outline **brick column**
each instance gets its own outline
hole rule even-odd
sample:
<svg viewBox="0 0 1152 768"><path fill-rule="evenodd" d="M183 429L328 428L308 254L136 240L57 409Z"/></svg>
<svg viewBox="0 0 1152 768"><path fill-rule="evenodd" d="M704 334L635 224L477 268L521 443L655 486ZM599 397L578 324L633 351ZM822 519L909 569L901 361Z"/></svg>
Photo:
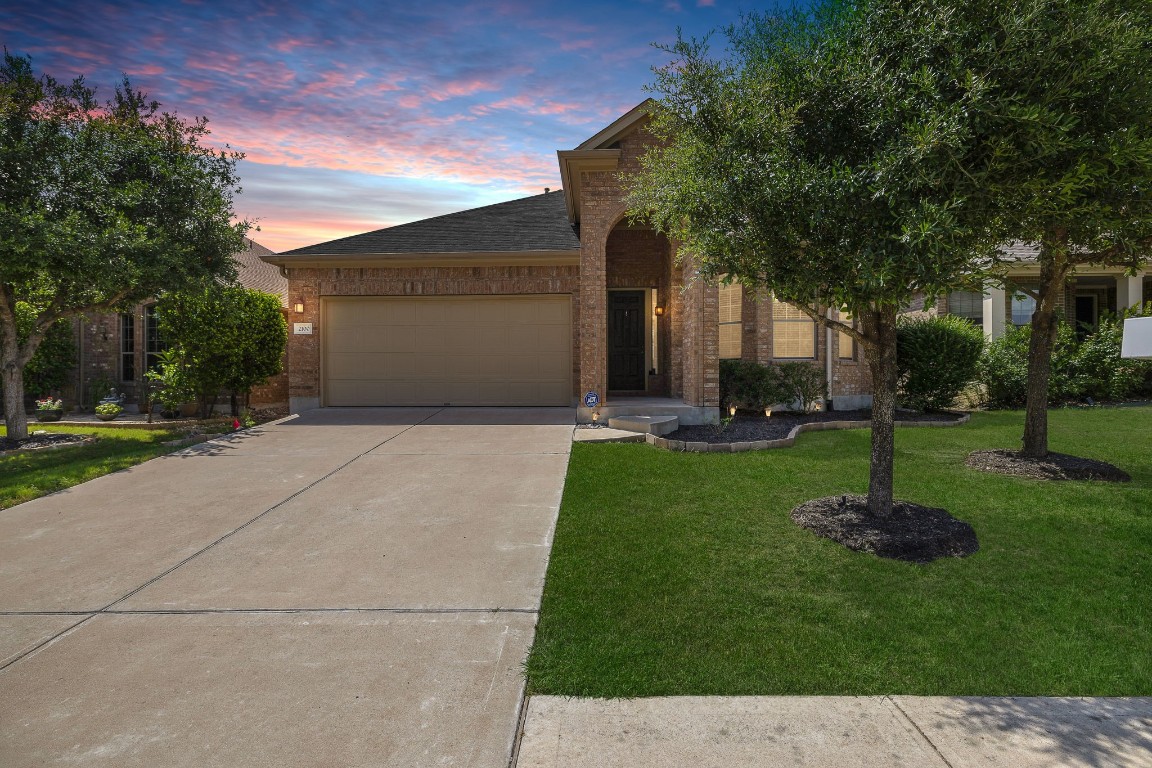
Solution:
<svg viewBox="0 0 1152 768"><path fill-rule="evenodd" d="M304 301L304 313L289 312L287 318L289 325L288 354L289 384L288 391L290 412L296 413L320 407L320 335L323 331L319 304L320 300L319 277L316 269L289 269L289 308L297 301ZM294 335L292 323L313 323L313 335Z"/></svg>
<svg viewBox="0 0 1152 768"><path fill-rule="evenodd" d="M688 284L683 293L683 399L686 404L702 407L717 407L719 403L719 326L719 294L717 286L708 286L696 273L694 265L686 259L683 268L684 281Z"/></svg>
<svg viewBox="0 0 1152 768"><path fill-rule="evenodd" d="M607 364L606 343L607 331L606 322L607 294L605 247L608 233L593 222L588 222L582 227L581 240L579 335L580 343L580 376L578 421L584 422L591 421L591 412L583 406L583 395L588 392L598 392L602 404L607 401Z"/></svg>

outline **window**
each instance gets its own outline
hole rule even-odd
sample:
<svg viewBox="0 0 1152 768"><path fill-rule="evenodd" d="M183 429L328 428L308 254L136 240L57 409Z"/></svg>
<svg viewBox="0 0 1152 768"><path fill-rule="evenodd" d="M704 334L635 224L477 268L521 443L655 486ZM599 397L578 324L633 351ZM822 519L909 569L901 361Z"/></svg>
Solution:
<svg viewBox="0 0 1152 768"><path fill-rule="evenodd" d="M772 303L772 315L773 321L772 334L773 358L815 359L816 337L815 321L797 309L773 298Z"/></svg>
<svg viewBox="0 0 1152 768"><path fill-rule="evenodd" d="M719 289L719 359L739 359L742 354L742 287L738 284L721 285Z"/></svg>
<svg viewBox="0 0 1152 768"><path fill-rule="evenodd" d="M1012 294L1011 301L1011 321L1014 326L1019 326L1030 325L1032 316L1036 308L1035 299L1023 293L1016 292Z"/></svg>
<svg viewBox="0 0 1152 768"><path fill-rule="evenodd" d="M979 327L983 326L983 294L969 291L955 291L948 294L948 312L953 315L965 318L969 320Z"/></svg>
<svg viewBox="0 0 1152 768"><path fill-rule="evenodd" d="M135 329L135 319L132 313L122 313L120 317L120 356L121 360L120 375L122 381L135 381L135 362L136 352Z"/></svg>
<svg viewBox="0 0 1152 768"><path fill-rule="evenodd" d="M843 332L838 332L838 358L841 360L856 360L856 343L853 337ZM855 328L855 324L849 312L841 311L839 315L839 320L845 324Z"/></svg>
<svg viewBox="0 0 1152 768"><path fill-rule="evenodd" d="M158 328L155 304L146 306L144 315L145 321L145 370L156 370L159 365L159 354L167 349L167 345L161 340Z"/></svg>

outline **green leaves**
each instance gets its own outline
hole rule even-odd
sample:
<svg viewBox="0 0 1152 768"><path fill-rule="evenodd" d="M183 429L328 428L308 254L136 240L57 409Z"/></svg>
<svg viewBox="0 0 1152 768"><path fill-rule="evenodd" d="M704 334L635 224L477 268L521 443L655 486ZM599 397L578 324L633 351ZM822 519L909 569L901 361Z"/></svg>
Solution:
<svg viewBox="0 0 1152 768"><path fill-rule="evenodd" d="M233 222L232 195L238 181L234 168L241 155L201 145L209 131L203 118L189 122L166 113L125 81L103 105L80 77L66 86L46 75L36 78L28 59L5 54L0 70L0 340L16 338L14 307L18 300L34 308L32 329L19 344L6 343L0 351L0 369L23 365L56 321L87 311L115 311L166 291L236 277L232 256L243 249L247 222ZM19 434L23 427L11 422L16 408L7 408L9 429ZM4 396L22 398L22 391Z"/></svg>
<svg viewBox="0 0 1152 768"><path fill-rule="evenodd" d="M214 397L221 390L245 392L281 371L283 351L287 342L287 328L278 296L236 286L216 286L203 289L167 294L157 303L157 314L161 335L170 344L185 366L184 379L200 398Z"/></svg>

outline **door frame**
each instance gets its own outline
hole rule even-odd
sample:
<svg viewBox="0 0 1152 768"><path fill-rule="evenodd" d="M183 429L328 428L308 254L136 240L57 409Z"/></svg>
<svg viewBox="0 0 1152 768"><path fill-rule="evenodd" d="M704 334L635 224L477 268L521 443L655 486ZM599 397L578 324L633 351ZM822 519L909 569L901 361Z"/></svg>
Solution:
<svg viewBox="0 0 1152 768"><path fill-rule="evenodd" d="M655 294L657 289L646 287L623 287L606 289L608 294L620 292L643 293L644 328L642 333L644 350L644 386L642 390L614 390L620 392L642 392L647 393L649 389L649 373L653 368L653 358L652 344ZM607 383L610 379L608 346L609 332L608 325L610 297L606 297L604 336L605 386L607 391Z"/></svg>

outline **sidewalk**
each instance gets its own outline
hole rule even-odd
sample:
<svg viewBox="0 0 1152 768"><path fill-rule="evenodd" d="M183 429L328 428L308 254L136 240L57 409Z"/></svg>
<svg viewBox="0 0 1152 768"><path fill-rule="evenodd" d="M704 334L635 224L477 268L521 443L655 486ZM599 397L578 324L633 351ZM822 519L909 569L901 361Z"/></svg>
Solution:
<svg viewBox="0 0 1152 768"><path fill-rule="evenodd" d="M980 697L675 697L623 700L597 700L536 695L529 701L516 768L764 768L804 766L815 768L956 768L975 766L998 768L1147 768L1152 765L1152 698L1002 698Z"/></svg>

